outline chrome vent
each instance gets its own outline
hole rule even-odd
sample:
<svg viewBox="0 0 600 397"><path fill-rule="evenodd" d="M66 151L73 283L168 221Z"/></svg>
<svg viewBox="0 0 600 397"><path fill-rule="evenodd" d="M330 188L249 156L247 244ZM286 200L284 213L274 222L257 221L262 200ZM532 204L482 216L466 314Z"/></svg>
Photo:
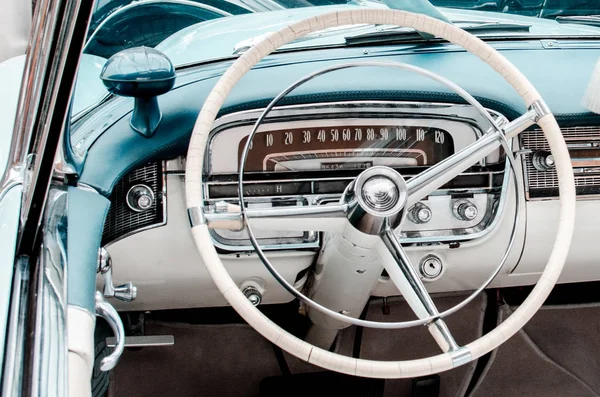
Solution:
<svg viewBox="0 0 600 397"><path fill-rule="evenodd" d="M163 192L163 172L161 162L153 162L134 170L122 178L114 188L110 198L111 204L104 226L102 241L103 246L132 233L151 227L161 225L165 223L165 212L163 204L165 199ZM127 203L127 194L131 186L142 184L147 186L152 190L155 199L152 205L149 209L140 212L132 210Z"/></svg>
<svg viewBox="0 0 600 397"><path fill-rule="evenodd" d="M600 166L590 164L597 151L600 155L600 126L587 126L583 127L570 127L561 129L573 161L576 188L578 195L600 194ZM532 151L523 156L524 166L527 176L528 198L545 198L558 197L558 180L556 170L552 169L544 171L537 169L533 163L533 156L540 151L549 151L549 146L541 129L523 131L520 136L522 149ZM586 151L585 157L580 156Z"/></svg>

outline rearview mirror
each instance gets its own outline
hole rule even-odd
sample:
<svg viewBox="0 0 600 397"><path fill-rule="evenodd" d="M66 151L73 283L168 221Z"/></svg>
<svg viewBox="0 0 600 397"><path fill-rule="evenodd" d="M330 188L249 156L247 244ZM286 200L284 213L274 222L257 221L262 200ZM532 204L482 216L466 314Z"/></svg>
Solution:
<svg viewBox="0 0 600 397"><path fill-rule="evenodd" d="M101 72L100 77L109 92L115 95L135 98L133 114L130 121L131 128L143 135L149 137L154 134L162 118L162 114L158 106L157 96L166 93L172 89L176 77L173 65L167 56L160 51L147 47L135 47L118 52L107 61Z"/></svg>

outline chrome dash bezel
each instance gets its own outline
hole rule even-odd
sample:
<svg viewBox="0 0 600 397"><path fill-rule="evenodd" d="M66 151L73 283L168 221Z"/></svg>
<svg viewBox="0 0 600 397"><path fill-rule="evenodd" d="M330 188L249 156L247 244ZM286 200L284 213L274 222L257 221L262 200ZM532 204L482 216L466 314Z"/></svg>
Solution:
<svg viewBox="0 0 600 397"><path fill-rule="evenodd" d="M488 123L472 105L448 103L410 101L349 101L347 102L317 103L306 105L292 105L275 107L264 121L265 130L274 123L300 123L310 120L329 121L337 119L386 119L393 123L393 119L435 119L466 124L474 133L471 142L482 136L486 131L480 126ZM487 216L484 228L470 227L463 233L443 236L435 231L422 233L414 237L400 236L404 243L423 243L465 241L483 237L496 226L505 206L507 185L510 174L510 166L507 161L503 170L504 180L501 186L496 210L490 208L492 220ZM227 114L217 119L209 135L204 166L205 176L222 175L230 175L227 173L213 172L212 162L214 141L219 134L232 128L247 126L250 133L253 124L265 109L256 109ZM319 245L319 241L302 244L280 244L274 241L270 245L268 241L260 246L266 250L297 249L316 249ZM213 243L222 250L236 252L252 250L252 246L228 245L220 238L213 237ZM203 191L206 205L223 199L211 199L208 190L211 185L225 182L204 182ZM506 117L497 111L485 109L501 123L508 123ZM309 194L303 196L311 203L315 203L317 195ZM502 160L493 156L486 158L493 162ZM483 159L480 165L486 165L486 159ZM264 195L261 199L269 198ZM252 183L249 179L246 183ZM443 123L440 128L444 129Z"/></svg>

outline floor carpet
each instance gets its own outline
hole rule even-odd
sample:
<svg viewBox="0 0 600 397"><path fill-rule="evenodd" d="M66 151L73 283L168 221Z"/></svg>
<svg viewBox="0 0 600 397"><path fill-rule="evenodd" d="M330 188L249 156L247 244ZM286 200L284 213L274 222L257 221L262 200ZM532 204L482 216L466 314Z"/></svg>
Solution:
<svg viewBox="0 0 600 397"><path fill-rule="evenodd" d="M544 306L525 327L497 350L493 355L483 377L469 397L503 397L508 396L553 397L575 396L579 397L600 396L600 308L596 305L579 305L575 306ZM510 315L513 310L505 305L500 311L500 320Z"/></svg>
<svg viewBox="0 0 600 397"><path fill-rule="evenodd" d="M263 378L281 374L272 346L249 326L241 324L217 325L195 325L153 321L146 322L146 333L156 335L165 334L174 335L175 347L144 348L138 351L126 350L119 364L111 375L110 397L166 396L243 396L254 397L259 395L259 383ZM388 331L364 329L360 354L361 358L388 360L416 358L441 352L425 328L419 327L407 330ZM463 344L475 338L480 332L485 300L485 294L467 307L448 319L448 324L456 339ZM469 365L441 374L442 396L457 396L464 391L472 373L473 365ZM381 300L373 300L370 305L367 318L371 320L390 321L413 318L407 304L400 300L389 300L390 314L383 314ZM410 396L411 380L387 380L385 386L385 396ZM352 355L356 328L352 327L341 333L335 349L342 354ZM287 362L292 373L302 373L322 370L286 354ZM456 303L462 298L446 297L434 300L442 310Z"/></svg>

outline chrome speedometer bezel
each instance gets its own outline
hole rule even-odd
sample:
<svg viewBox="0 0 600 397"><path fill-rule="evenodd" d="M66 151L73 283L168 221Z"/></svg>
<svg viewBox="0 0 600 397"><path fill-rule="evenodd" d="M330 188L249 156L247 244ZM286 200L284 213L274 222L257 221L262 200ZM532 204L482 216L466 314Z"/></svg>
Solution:
<svg viewBox="0 0 600 397"><path fill-rule="evenodd" d="M453 124L455 128L446 128L455 141L455 152L478 139L483 133L480 125L488 125L476 109L469 105L446 103L407 101L349 101L343 102L281 106L273 108L262 125L263 129L279 129L283 125L307 124L337 121L347 123L349 119L358 122L367 122L377 120L381 123L392 123L396 120L412 120L434 119ZM215 169L211 161L213 152L218 151L214 144L216 138L225 131L236 129L243 132L239 134L240 141L251 132L253 125L264 109L237 112L223 116L216 120L210 135L204 167L208 182L204 184L204 195L207 204L213 204L221 199L211 199L208 191L210 186L221 184L235 184L234 179L224 183L222 177L235 176L236 172L218 172L222 169ZM500 173L504 174L504 182L499 189L499 198L486 202L490 209L494 205L493 213L485 213L485 218L478 219L478 224L465 225L465 229L453 235L444 235L435 231L423 233L410 233L402 238L403 242L412 243L420 243L464 241L482 237L494 229L505 206L505 198L511 167L507 164ZM282 244L276 239L261 243L262 248L268 250L314 248L319 247L319 241L314 240L304 243ZM229 244L214 231L211 231L215 245L222 250L230 252L252 251L251 245ZM501 162L503 158L496 152L479 164ZM498 112L486 109L501 125L508 120ZM323 195L309 194L303 197L311 204L316 205L316 199ZM227 139L228 148L237 147L238 142ZM219 181L210 182L212 176L221 177ZM456 125L461 125L460 133L455 132ZM260 199L277 199L272 196L264 196ZM464 131L471 132L465 140ZM440 128L444 129L445 124L439 124ZM275 173L272 178L278 178ZM236 199L232 196L232 203Z"/></svg>
<svg viewBox="0 0 600 397"><path fill-rule="evenodd" d="M259 130L260 132L272 129L280 129L283 124L314 121L338 124L340 119L344 119L344 124L349 120L360 119L362 123L367 122L381 122L393 123L400 120L413 119L429 119L444 120L468 125L471 129L473 136L466 139L450 131L455 143L455 151L460 150L480 137L483 133L480 127L486 123L475 109L470 105L435 102L397 101L346 101L348 102L315 103L304 105L275 106L265 119ZM216 119L210 134L205 159L204 170L207 175L238 172L231 170L225 171L213 169L212 158L215 150L213 149L217 136L225 131L241 127L248 130L249 135L254 123L265 109L260 109L237 112L228 114ZM502 114L493 110L486 109L494 118L507 120ZM241 134L240 141L247 135ZM442 124L440 128L445 129Z"/></svg>

